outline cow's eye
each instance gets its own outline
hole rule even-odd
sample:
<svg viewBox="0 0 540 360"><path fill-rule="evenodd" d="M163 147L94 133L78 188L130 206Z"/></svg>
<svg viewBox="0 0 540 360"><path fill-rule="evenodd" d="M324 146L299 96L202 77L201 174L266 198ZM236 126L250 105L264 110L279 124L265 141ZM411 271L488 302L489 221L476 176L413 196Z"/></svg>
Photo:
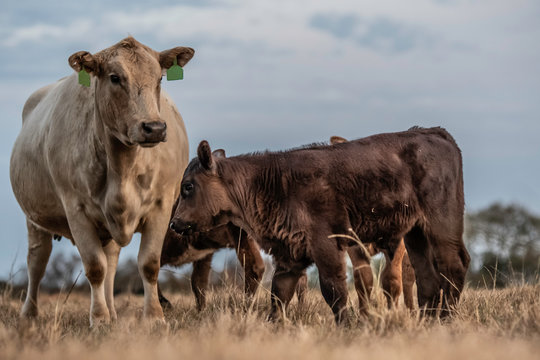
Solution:
<svg viewBox="0 0 540 360"><path fill-rule="evenodd" d="M110 79L113 84L119 84L120 82L120 77L117 75L113 75L115 74L111 75L110 74Z"/></svg>

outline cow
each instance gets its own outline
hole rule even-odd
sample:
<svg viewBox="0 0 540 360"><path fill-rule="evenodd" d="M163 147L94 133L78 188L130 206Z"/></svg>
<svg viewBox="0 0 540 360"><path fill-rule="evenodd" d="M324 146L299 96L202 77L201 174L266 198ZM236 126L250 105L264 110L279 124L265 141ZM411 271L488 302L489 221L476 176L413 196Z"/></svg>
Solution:
<svg viewBox="0 0 540 360"><path fill-rule="evenodd" d="M38 291L51 251L53 234L71 239L78 249L91 290L90 325L107 323L117 318L113 296L113 284L120 248L129 244L135 231L141 233L138 267L144 286L144 318L163 322L163 312L158 300L157 285L161 250L173 204L179 193L179 179L188 162L188 143L184 123L176 107L160 85L163 73L173 66L183 66L194 56L194 49L187 47L176 47L159 53L129 37L95 54L83 50L75 53L67 60L76 73L34 92L24 105L22 129L14 145L10 165L11 184L16 198L26 216L28 233L28 292L20 315L24 317L35 317L38 313Z"/></svg>
<svg viewBox="0 0 540 360"><path fill-rule="evenodd" d="M403 240L400 240L392 260L384 249L378 249L374 243L370 243L364 247L357 245L350 246L347 251L352 263L355 287L359 301L360 313L366 315L368 308L367 303L372 291L373 285L373 273L371 269L370 262L371 257L379 253L383 253L385 260L385 266L380 276L384 294L387 300L388 308L398 305L399 297L403 291L405 305L410 310L414 310L413 289L415 276L414 271L410 263ZM333 145L349 141L341 136L332 136L329 143Z"/></svg>
<svg viewBox="0 0 540 360"><path fill-rule="evenodd" d="M272 309L269 318L275 320L282 317L299 278L306 267L315 262L318 269L321 291L338 324L348 322L345 254L348 244L331 236L354 231L361 240L373 242L380 249L385 249L392 260L402 237L415 272L419 306L424 314L447 316L459 299L470 259L462 239L464 206L462 163L461 152L452 136L442 128L413 128L403 132L379 134L335 145L323 145L278 152L257 153L226 158L213 156L208 142L203 140L198 146L197 155L186 168L181 185L181 199L170 224L177 232L192 231L207 231L220 224L230 222L244 229L266 250L272 252L277 263L272 285Z"/></svg>

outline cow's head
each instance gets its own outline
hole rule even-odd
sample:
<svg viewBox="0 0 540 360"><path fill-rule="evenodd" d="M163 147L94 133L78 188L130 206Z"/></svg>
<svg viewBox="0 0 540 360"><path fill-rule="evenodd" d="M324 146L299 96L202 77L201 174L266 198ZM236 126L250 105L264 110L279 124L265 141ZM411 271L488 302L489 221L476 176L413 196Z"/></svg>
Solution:
<svg viewBox="0 0 540 360"><path fill-rule="evenodd" d="M179 233L203 232L229 222L235 206L230 196L230 185L224 180L219 167L221 161L225 161L225 153L222 149L212 152L208 143L203 140L199 145L197 152L198 156L192 160L186 169L181 184L181 198L175 212L170 225L172 229Z"/></svg>
<svg viewBox="0 0 540 360"><path fill-rule="evenodd" d="M194 56L194 50L187 47L178 47L160 52L155 51L137 41L131 36L110 47L95 54L84 51L77 52L69 57L69 64L77 73L83 69L91 75L92 88L95 96L96 114L99 118L105 130L127 146L138 145L149 147L166 140L166 123L160 116L160 95L162 74L173 65L175 58L178 65L183 66Z"/></svg>

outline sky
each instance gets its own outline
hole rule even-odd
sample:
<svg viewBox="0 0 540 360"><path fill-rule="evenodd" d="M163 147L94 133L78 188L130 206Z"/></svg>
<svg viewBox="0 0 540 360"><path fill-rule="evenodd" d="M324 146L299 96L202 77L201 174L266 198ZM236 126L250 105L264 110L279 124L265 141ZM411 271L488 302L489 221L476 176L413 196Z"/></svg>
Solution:
<svg viewBox="0 0 540 360"><path fill-rule="evenodd" d="M25 101L32 92L71 73L67 60L72 53L82 50L97 52L130 35L158 51L178 46L189 46L197 50L194 58L184 67L184 81L163 82L163 89L170 94L184 118L190 142L190 156L195 155L197 143L206 138L213 148L223 148L230 155L267 149L276 150L327 140L332 134L352 139L383 132L403 131L413 126L443 126L454 136L463 153L466 211L476 211L496 201L520 204L540 215L540 2L535 0L416 0L254 1L227 0L147 1L93 1L82 4L74 1L18 1L4 0L0 12L0 154L0 278L5 278L25 263L27 248L25 218L13 195L9 179L9 161L12 147L21 126L21 112ZM137 254L138 238L123 251L122 259ZM54 244L54 252L76 250L65 240Z"/></svg>

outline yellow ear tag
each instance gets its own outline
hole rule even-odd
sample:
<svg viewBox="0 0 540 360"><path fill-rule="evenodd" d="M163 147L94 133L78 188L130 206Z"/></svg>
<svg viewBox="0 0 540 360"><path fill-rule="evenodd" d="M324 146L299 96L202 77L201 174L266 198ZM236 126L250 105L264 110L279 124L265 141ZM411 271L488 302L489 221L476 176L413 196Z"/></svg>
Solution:
<svg viewBox="0 0 540 360"><path fill-rule="evenodd" d="M183 68L177 64L177 59L175 56L173 64L167 71L167 79L168 81L177 80L182 80L183 78Z"/></svg>
<svg viewBox="0 0 540 360"><path fill-rule="evenodd" d="M84 70L84 68L80 70L78 74L78 83L84 86L89 87L90 87L90 77L89 73Z"/></svg>

